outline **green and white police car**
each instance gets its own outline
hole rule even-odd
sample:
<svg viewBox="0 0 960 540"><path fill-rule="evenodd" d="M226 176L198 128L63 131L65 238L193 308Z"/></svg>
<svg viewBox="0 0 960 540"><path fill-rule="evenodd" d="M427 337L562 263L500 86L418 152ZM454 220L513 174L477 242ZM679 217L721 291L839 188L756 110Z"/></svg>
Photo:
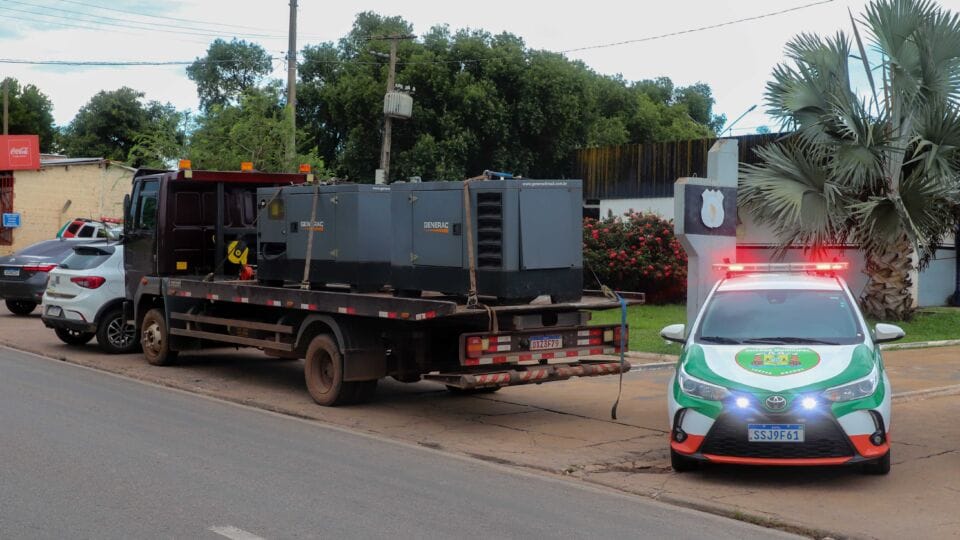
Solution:
<svg viewBox="0 0 960 540"><path fill-rule="evenodd" d="M679 472L696 468L701 462L776 466L861 465L865 471L884 475L890 470L890 445L889 441L891 390L878 345L904 337L901 327L880 323L870 332L847 285L836 273L846 268L846 263L716 264L726 275L712 290L689 332L681 323L663 328L661 337L685 345L668 390L672 468Z"/></svg>

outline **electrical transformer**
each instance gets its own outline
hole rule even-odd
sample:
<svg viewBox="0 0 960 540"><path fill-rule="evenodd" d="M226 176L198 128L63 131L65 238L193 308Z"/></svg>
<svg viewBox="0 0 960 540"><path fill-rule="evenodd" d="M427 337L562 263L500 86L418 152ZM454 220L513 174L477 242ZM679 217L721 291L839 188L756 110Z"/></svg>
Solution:
<svg viewBox="0 0 960 540"><path fill-rule="evenodd" d="M478 294L510 302L527 302L540 295L550 295L554 303L580 300L582 290L582 182L578 180L544 180L509 179L503 180L472 181L469 185L469 196L471 228L466 226L467 213L464 204L464 181L391 184L391 215L392 225L391 284L396 291L411 293L427 290L457 295L467 294L470 288L468 242L473 238Z"/></svg>
<svg viewBox="0 0 960 540"><path fill-rule="evenodd" d="M348 284L362 292L376 292L389 282L391 245L390 187L382 185L353 184L309 185L257 189L260 216L257 223L258 245L258 280L263 283L302 282L308 252L308 239L312 235L308 280L314 286L329 284ZM315 216L311 219L315 199L316 203Z"/></svg>

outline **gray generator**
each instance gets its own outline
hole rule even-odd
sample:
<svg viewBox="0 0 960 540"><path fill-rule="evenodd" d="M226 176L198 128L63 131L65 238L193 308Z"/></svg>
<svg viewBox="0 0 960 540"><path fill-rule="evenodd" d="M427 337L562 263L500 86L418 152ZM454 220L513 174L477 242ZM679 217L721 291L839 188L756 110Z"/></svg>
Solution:
<svg viewBox="0 0 960 540"><path fill-rule="evenodd" d="M509 179L470 182L469 188L479 294L510 302L526 302L540 295L550 295L554 302L577 301L582 293L582 186L581 180L543 180ZM462 180L446 182L400 183L391 184L393 239L391 282L393 288L403 293L414 293L426 290L464 296L469 290L469 266Z"/></svg>
<svg viewBox="0 0 960 540"><path fill-rule="evenodd" d="M257 224L258 244L258 263L257 274L259 282L277 285L283 282L302 282L309 235L313 235L308 282L316 286L328 284L348 284L360 291L370 292L379 290L389 282L391 244L390 187L383 185L353 184L309 185L257 189L257 198L260 214ZM315 189L318 193L315 218L311 220Z"/></svg>

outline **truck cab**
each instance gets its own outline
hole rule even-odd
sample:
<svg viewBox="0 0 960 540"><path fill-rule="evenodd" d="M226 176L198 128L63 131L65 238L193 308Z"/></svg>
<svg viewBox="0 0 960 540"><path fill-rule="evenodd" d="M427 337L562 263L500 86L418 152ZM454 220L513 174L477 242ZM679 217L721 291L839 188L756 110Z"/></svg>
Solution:
<svg viewBox="0 0 960 540"><path fill-rule="evenodd" d="M257 188L303 184L312 175L251 172L205 171L182 169L175 171L141 171L134 177L132 192L125 204L124 228L126 297L132 308L128 313L138 323L144 311L143 298L148 302L160 294L159 277L236 277L243 265L256 263Z"/></svg>

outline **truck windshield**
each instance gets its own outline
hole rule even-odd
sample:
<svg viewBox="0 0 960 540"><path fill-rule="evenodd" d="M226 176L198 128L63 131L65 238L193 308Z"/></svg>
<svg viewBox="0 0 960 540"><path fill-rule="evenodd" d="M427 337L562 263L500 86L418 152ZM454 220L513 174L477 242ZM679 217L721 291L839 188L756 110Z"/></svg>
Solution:
<svg viewBox="0 0 960 540"><path fill-rule="evenodd" d="M720 291L715 293L706 308L696 336L698 342L720 344L754 343L759 344L851 344L863 342L864 337L854 309L845 293L841 291L807 290L756 290L752 291Z"/></svg>

